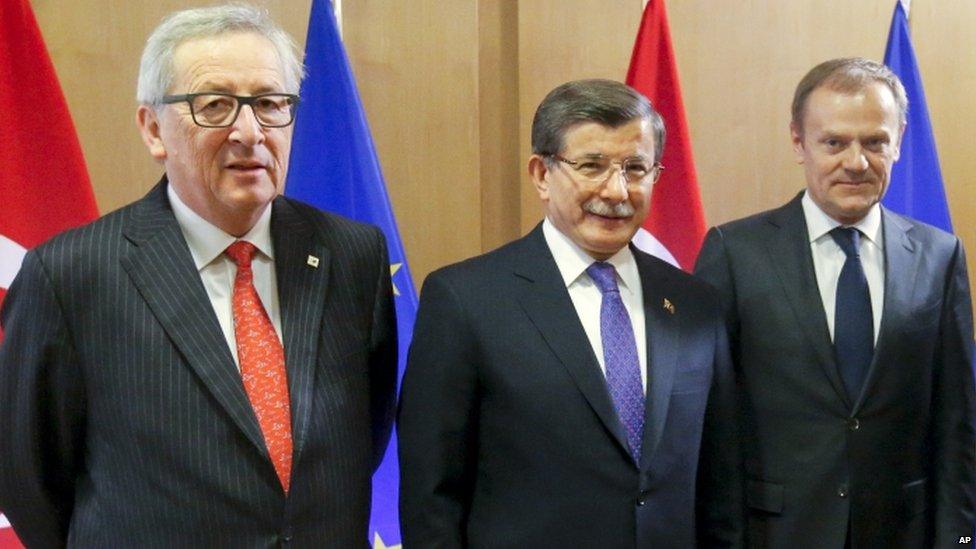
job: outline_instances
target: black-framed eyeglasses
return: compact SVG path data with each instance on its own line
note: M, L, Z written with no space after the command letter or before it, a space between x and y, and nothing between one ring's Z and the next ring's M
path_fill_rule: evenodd
M294 122L296 108L299 102L299 95L283 93L267 93L250 96L242 96L218 92L206 92L163 96L161 103L168 104L183 102L188 103L193 121L199 126L209 128L221 128L231 126L236 120L243 106L247 104L251 107L256 119L261 126L267 128L278 128L288 126Z
M649 176L653 177L653 182L657 181L664 169L663 165L657 162L652 163L645 159L638 157L617 161L601 156L589 156L574 160L567 159L557 154L548 156L573 168L574 172L582 179L594 183L604 183L612 176L615 166L624 177L628 184L639 184Z

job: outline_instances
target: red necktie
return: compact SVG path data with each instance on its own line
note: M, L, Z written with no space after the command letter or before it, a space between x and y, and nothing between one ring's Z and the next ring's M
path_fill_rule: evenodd
M292 459L292 444L290 407L283 348L270 319L253 284L251 261L256 249L254 245L245 241L237 241L227 248L226 253L238 266L233 291L232 304L239 363L245 389L256 415L272 461L285 492L289 490Z

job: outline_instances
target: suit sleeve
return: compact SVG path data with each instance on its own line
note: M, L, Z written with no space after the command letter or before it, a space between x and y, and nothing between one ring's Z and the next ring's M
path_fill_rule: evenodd
M373 448L373 470L377 468L382 461L392 432L396 408L396 388L398 364L397 325L393 296L388 253L385 238L381 231L377 230L377 254L379 262L371 334L369 366Z
M6 297L1 317L5 337L0 347L0 508L7 516L21 540L29 547L60 547L65 545L73 508L75 479L82 468L85 405L83 382L70 332L52 283L38 255L30 251Z
M714 329L716 344L712 383L705 415L699 460L696 503L698 547L742 547L744 543L744 485L742 459L738 425L737 389L732 366L726 330L716 306Z
M973 333L972 307L964 252L958 240L947 280L938 346L934 367L935 372L933 402L933 446L935 451L933 466L936 547L958 546L958 539L963 536L972 536L976 517L974 498L976 494L976 438L974 426Z
M398 439L401 477L400 510L402 536L405 547L444 548L465 547L464 527L469 510L473 480L477 432L477 383L473 352L474 342L461 299L436 272L429 277L422 291L416 324L402 388L398 427Z
M741 437L740 391L735 375L738 370L734 361L737 352L738 318L735 286L724 235L720 228L714 226L707 234L696 263L694 274L715 288L724 320L724 333L719 333L716 353L715 376L706 413L699 470L699 537L701 546L742 546L745 542L745 522L746 518L744 465Z
M724 236L720 228L714 226L707 234L695 266L694 274L717 289L729 334L729 341L733 356L735 356L736 344L736 338L738 331L738 322L736 308L736 293L730 265Z

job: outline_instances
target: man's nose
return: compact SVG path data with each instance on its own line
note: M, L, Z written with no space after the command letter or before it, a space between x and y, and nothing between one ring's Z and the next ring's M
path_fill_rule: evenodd
M845 154L843 166L846 170L856 172L862 172L868 169L869 164L864 150L861 146L855 143L849 149Z
M263 142L265 138L264 128L259 123L251 105L242 105L237 117L232 126L233 130L230 135L231 140L248 146L252 146Z
M601 197L607 200L619 203L625 201L629 197L628 188L628 184L622 167L612 166L611 171L609 175L608 180L604 182L603 188L601 193Z

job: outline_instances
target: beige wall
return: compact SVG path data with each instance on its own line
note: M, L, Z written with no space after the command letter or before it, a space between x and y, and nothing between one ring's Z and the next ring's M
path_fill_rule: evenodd
M524 174L529 148L529 125L536 104L549 89L564 81L584 77L624 77L643 4L642 0L343 0L344 35L375 138L413 273L418 282L432 269L494 247L523 233L542 217ZM714 224L778 205L803 187L802 173L791 158L787 128L789 100L796 82L815 62L842 55L882 56L894 0L805 0L797 3L778 0L671 0L668 8L708 222ZM211 3L185 0L32 0L76 123L103 213L141 196L161 173L144 152L133 123L135 75L142 41L163 14L180 7ZM970 0L914 0L912 25L955 225L973 256L976 252L976 186L969 184L976 169L976 156L968 152L969 129L976 126L976 32L976 4ZM260 1L303 43L310 2L303 0Z
M214 3L182 0L30 0L56 69L80 138L100 211L105 213L140 197L153 186L162 173L162 168L151 160L141 141L135 125L135 86L141 50L148 35L165 15L177 9ZM311 2L291 0L267 0L254 3L267 6L281 24L303 44Z

